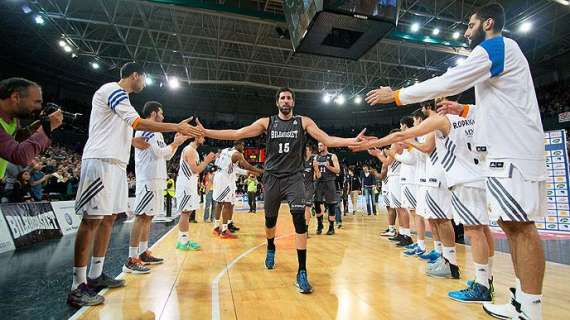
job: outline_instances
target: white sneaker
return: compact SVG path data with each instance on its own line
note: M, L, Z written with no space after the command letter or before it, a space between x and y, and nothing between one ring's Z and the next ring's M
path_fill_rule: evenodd
M520 313L518 310L520 310L520 303L515 300L515 292L516 292L514 288L510 288L511 298L511 302L506 304L497 304L487 303L483 305L484 311L491 316L498 319L519 319ZM524 320L525 318L520 317Z
M387 230L379 235L382 237L394 237L396 235L396 231L394 230L387 229Z

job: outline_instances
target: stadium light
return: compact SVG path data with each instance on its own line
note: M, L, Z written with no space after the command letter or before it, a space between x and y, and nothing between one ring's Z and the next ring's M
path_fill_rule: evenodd
M92 62L91 65L92 68L96 70L100 68L100 67L99 63L95 62Z
M63 48L63 47L67 46L67 43L63 40L61 40L58 42L59 46Z
M455 40L459 39L460 35L461 34L457 31L455 31L452 36L454 40L455 38Z
M179 78L173 77L169 77L168 82L168 84L169 88L174 90L179 88L180 87L180 83L178 79Z
M323 96L322 100L325 104L329 104L331 102L332 98L330 94L326 93Z
M527 21L527 22L522 23L519 28L519 31L525 33L529 32L532 28L532 23Z
M361 104L362 100L362 97L359 95L357 95L354 99L354 103L357 104Z
M43 25L45 22L44 18L40 15L36 15L34 18L35 23L41 25Z
M439 28L435 28L434 30L433 28L432 35L436 36L440 33L440 29Z
M414 32L414 33L419 31L420 27L419 23L413 23L411 27L411 31Z
M63 48L63 49L66 53L70 53L72 50L72 49L69 45L65 45Z
M465 62L465 58L461 57L456 60L456 65L461 65Z
M146 76L145 83L146 85L150 86L154 84L154 82L152 78L148 76Z
M345 99L344 95L341 94L337 96L334 102L338 105L342 105L344 104L346 99Z

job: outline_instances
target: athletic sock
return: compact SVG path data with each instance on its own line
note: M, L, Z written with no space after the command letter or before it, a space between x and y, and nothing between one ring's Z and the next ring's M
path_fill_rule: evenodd
M138 255L139 253L139 249L138 245L137 247L130 247L129 245L129 258L136 258Z
M220 226L220 221L222 220L215 220L214 225L215 228L219 228Z
M74 290L81 284L87 282L87 275L86 277L87 272L87 268L86 266L84 267L73 267L73 281L71 289Z
M400 234L410 237L411 235L410 229L408 228L400 228Z
M492 280L493 278L493 260L494 256L490 256L489 258L488 256L489 273L489 280Z
M221 232L225 232L224 231L228 230L228 224L222 224Z
M228 220L227 225L228 223L228 225L233 223L233 220L229 219L231 220Z
M444 258L448 260L452 265L457 265L456 252L455 247L443 247L443 254Z
M521 290L518 301L521 305L521 310L529 319L536 320L542 320L542 295L529 294L524 292Z
M426 249L425 244L425 240L417 240L417 243L420 249L420 250L424 250Z
M475 277L476 275L475 281L479 284L487 288L489 288L489 264L484 264L486 265L474 263L475 269Z
M299 264L298 272L305 270L306 272L306 256L307 250L305 249L297 249L298 262Z
M102 274L105 257L92 257L91 262L90 270L89 271L89 275L88 275L90 279L97 279Z
M276 249L274 242L275 239L273 238L268 238L267 241L267 250L270 251L275 251Z
M139 243L139 253L141 254L147 251L148 249L148 241L142 241L140 242Z
M394 225L389 225L389 231L395 231L396 230L396 226Z
M520 279L516 277L515 280L515 300L519 302L520 302L522 291Z
M178 241L182 243L182 244L186 244L189 241L188 232L179 232L179 237Z
M434 241L434 249L437 253L442 254L443 250L443 247L441 241Z

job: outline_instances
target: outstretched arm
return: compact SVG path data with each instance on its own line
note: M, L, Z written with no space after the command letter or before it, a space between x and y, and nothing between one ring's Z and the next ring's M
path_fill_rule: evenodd
M331 136L330 137L327 133L320 129L312 119L308 117L302 117L303 125L306 132L319 142L321 142L328 147L347 147L356 144L357 142L366 138L364 135L366 129L363 130L357 137L353 138L343 138Z
M262 134L266 131L269 124L269 118L260 118L250 125L236 130L221 130L205 129L198 120L198 127L202 129L204 132L205 137L217 140L230 140L234 141L258 136Z
M248 171L253 172L257 175L261 175L263 172L263 170L257 168L252 165L245 160L244 155L240 152L235 152L232 156L232 163L238 162L239 167Z

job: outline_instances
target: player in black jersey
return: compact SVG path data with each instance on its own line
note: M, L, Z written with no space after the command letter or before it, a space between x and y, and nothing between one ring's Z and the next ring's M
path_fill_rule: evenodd
M307 230L308 231L311 213L311 209L313 205L314 199L314 194L315 190L314 185L315 181L318 177L318 168L316 160L316 156L313 152L313 145L307 144L305 148L304 166L303 177L304 175L305 197L305 215Z
M323 218L321 214L321 204L326 204L328 211L329 228L327 234L332 236L335 232L334 223L335 223L336 207L339 199L338 198L336 188L336 180L337 176L340 172L340 166L336 155L328 152L327 146L321 142L319 142L318 147L319 152L316 159L320 175L317 180L315 198L315 210L318 216L318 225L317 234L321 234L323 227Z
M313 120L308 117L293 115L293 109L295 105L294 94L290 88L282 88L276 92L276 105L279 111L277 115L259 119L252 124L237 130L220 130L204 129L200 123L198 128L204 131L206 137L219 140L237 140L255 137L266 133L266 153L265 170L262 180L265 193L264 200L266 235L268 243L265 264L266 268L273 269L275 261L275 229L281 200L287 200L292 216L296 234L296 245L299 265L296 284L301 293L312 293L312 288L308 281L306 267L306 248L307 240L305 215L305 194L303 174L303 167L306 138L307 133L318 141L322 141L326 145L332 147L352 146L365 139L364 130L355 138L345 138L331 137L319 128Z

